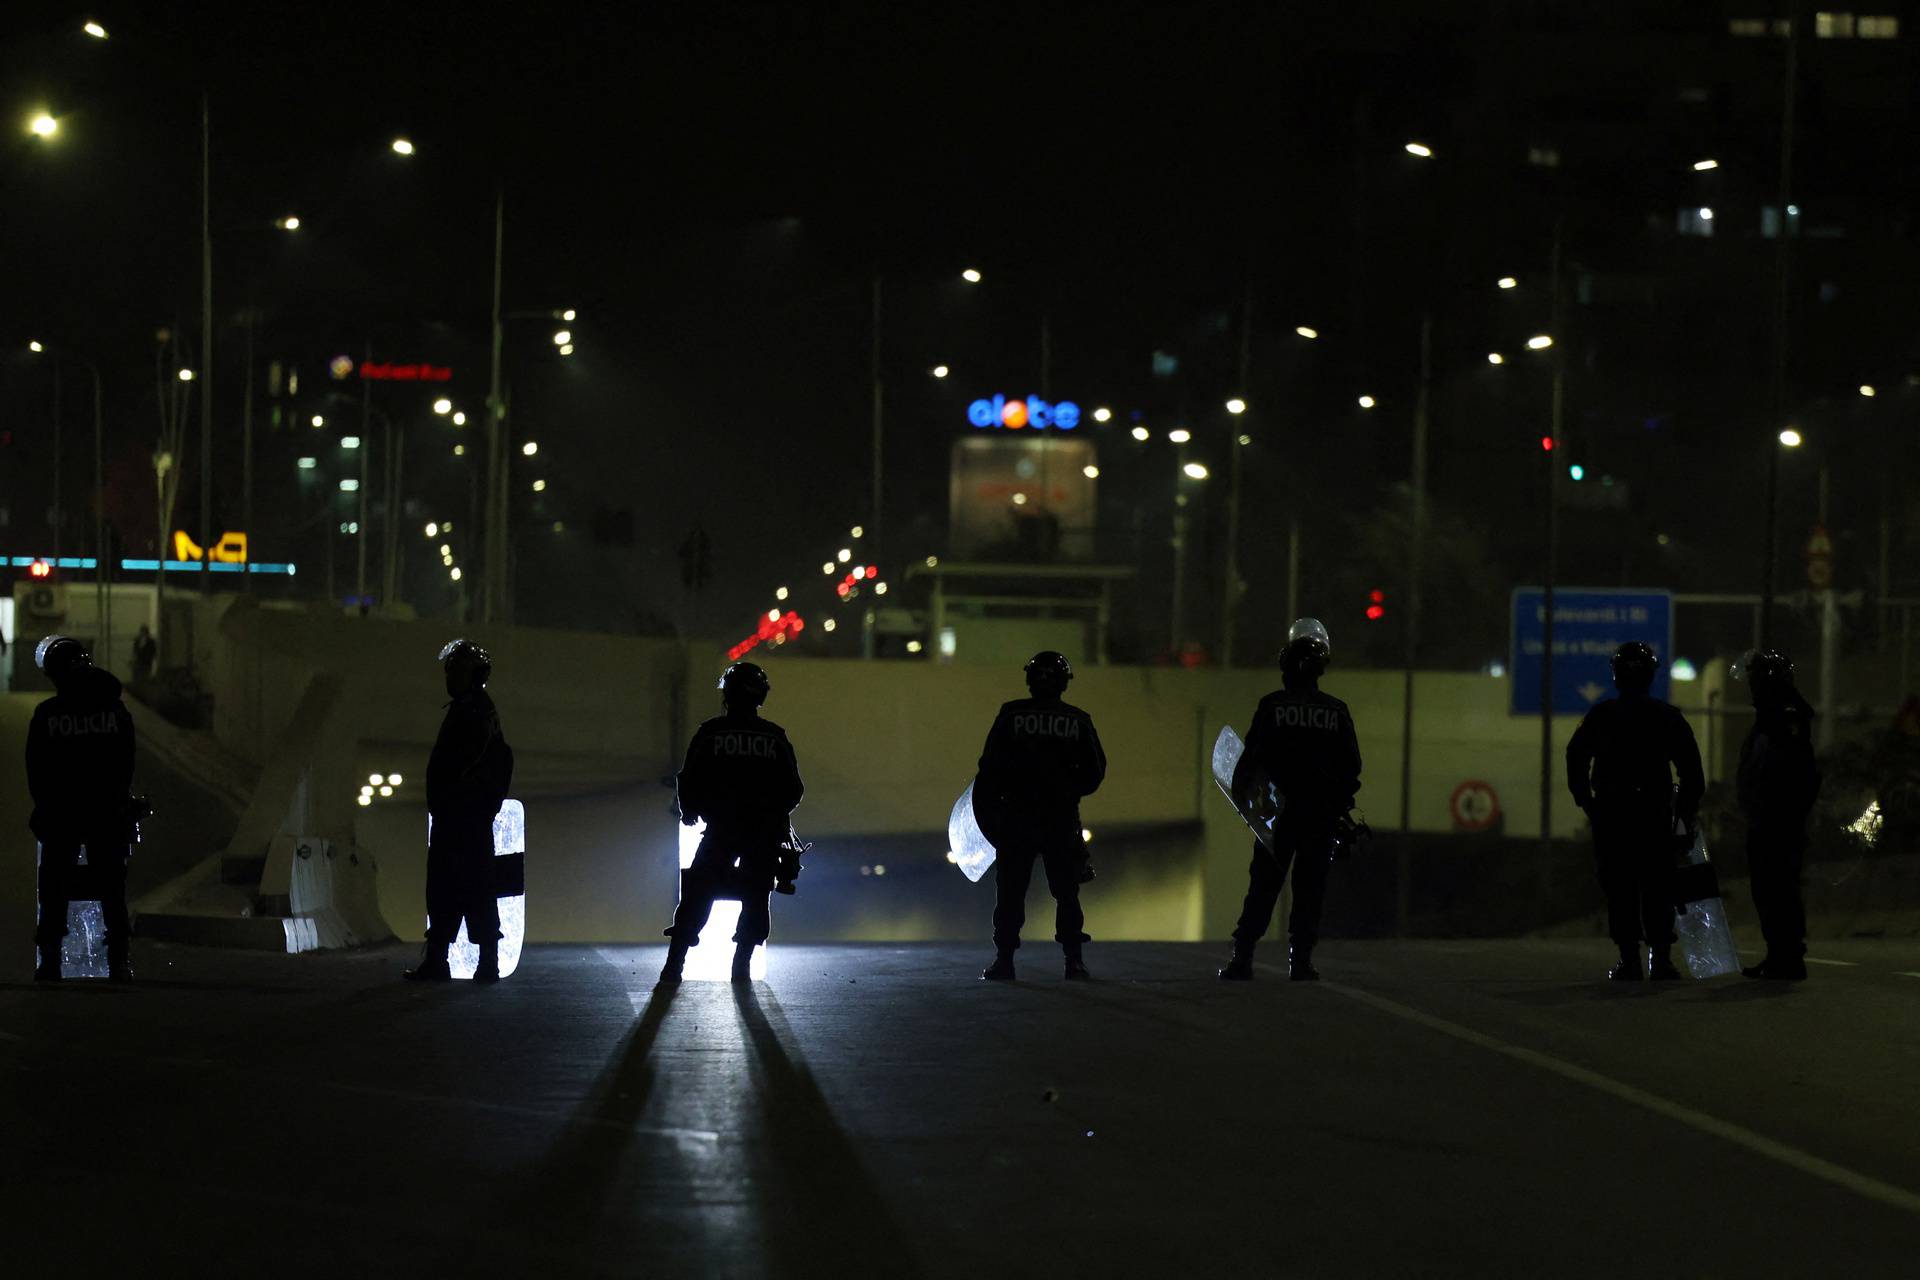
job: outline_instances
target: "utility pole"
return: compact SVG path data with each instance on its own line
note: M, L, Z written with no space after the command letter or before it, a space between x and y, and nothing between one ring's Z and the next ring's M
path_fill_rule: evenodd
M369 455L372 437L371 422L371 380L363 377L360 449L360 475L358 489L356 604L364 606L367 594L368 547L367 542L369 519ZM370 338L366 345L366 363L371 363L373 349Z
M502 470L501 449L505 410L501 387L503 338L502 289L504 226L504 189L497 187L491 308L489 389L486 404L485 520L482 537L484 582L480 602L481 621L491 622L504 605L504 512L498 500Z
M879 564L882 551L884 392L882 377L881 352L883 281L877 269L872 280L870 333L871 437L872 494L869 526L866 530L872 563ZM875 657L877 648L875 604L869 603L863 612L862 657L870 660Z
M242 591L249 594L253 591L254 575L251 556L257 537L254 521L254 451L253 416L256 309L249 307L245 322L245 373L242 421L243 438L242 461L242 517L247 549L242 565Z
M199 376L205 380L200 400L200 530L202 551L200 566L201 590L203 595L211 595L211 551L217 540L212 537L212 422L214 362L213 355L213 281L210 224L210 106L208 94L203 91L201 122L201 180L202 325L201 330L202 366Z
M1412 852L1411 789L1414 713L1414 689L1421 620L1421 589L1426 528L1426 503L1431 365L1432 315L1430 309L1422 316L1419 344L1419 379L1413 417L1407 607L1404 656L1400 786L1401 837L1399 842L1396 884L1396 933L1404 938L1410 931Z
M1230 426L1229 496L1228 501L1220 654L1222 667L1232 667L1239 606L1243 588L1238 569L1238 550L1243 460L1243 446L1238 442L1242 427L1237 423ZM1249 407L1243 411L1242 422L1251 410L1250 387L1251 337L1254 302L1253 286L1250 278L1246 284L1240 336L1238 394ZM1292 549L1290 545L1289 597L1293 595L1291 587Z
M1545 467L1546 544L1543 595L1540 791L1540 838L1543 856L1552 854L1552 806L1554 771L1553 730L1554 702L1554 618L1559 530L1557 491L1564 420L1565 338L1563 319L1563 215L1555 223L1551 262L1550 323L1552 375L1549 448L1543 449ZM1542 857L1542 876L1546 875L1547 859Z
M110 667L113 663L110 594L107 586L109 555L106 545L103 473L103 387L101 375L97 365L88 364L93 383L94 465L94 528L96 619L101 634L96 638L97 655L102 663Z
M1782 90L1782 118L1777 204L1779 233L1775 249L1770 420L1764 435L1768 454L1763 571L1760 612L1760 642L1763 647L1771 643L1773 606L1776 587L1780 451L1778 433L1788 426L1787 366L1790 335L1790 275L1793 220L1790 216L1797 89L1797 55L1804 14L1797 4L1788 6L1791 13L1785 38L1784 79Z

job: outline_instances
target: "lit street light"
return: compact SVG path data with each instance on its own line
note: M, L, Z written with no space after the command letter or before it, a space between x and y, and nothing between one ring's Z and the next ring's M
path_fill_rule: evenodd
M558 348L558 353L563 357L572 355L575 349L574 345L570 343L562 345Z
M1143 426L1135 426L1131 432L1133 439L1140 442L1145 442L1150 439L1150 433L1149 429Z
M535 456L538 452L539 445L533 441L528 441L523 445L522 450L523 455L528 457Z
M1503 276L1497 282L1497 287L1503 290L1510 290L1516 288L1518 283L1517 278L1510 276Z
M348 450L354 450L359 448L361 444L361 439L357 436L344 436L340 442L340 448Z
M103 40L108 38L108 31L98 21L88 20L83 27L83 31L92 38Z
M1230 414L1239 415L1244 414L1247 408L1245 400L1238 397L1228 399L1225 403L1225 407Z
M193 370L189 368L183 368L178 371L177 377L181 382L190 382L194 380L195 375Z
M301 219L295 215L288 215L275 221L275 227L284 231L294 231L299 229L301 225Z
M1083 469L1083 475L1090 479L1097 479L1100 474L1099 466L1092 464L1087 464Z
M425 526L424 533L427 538L431 539L437 536L439 531L439 525L435 522L430 522Z
M1529 350L1543 350L1551 347L1554 341L1551 335L1541 334L1528 339L1527 346Z
M777 588L775 594L776 600L783 601L789 597L789 588L782 586Z
M1504 364L1505 358L1500 352L1490 352L1487 357L1488 364L1497 365Z
M315 429L323 428L325 424L325 420L323 416L317 414L312 416L310 420L311 426Z
M440 398L433 401L432 410L437 415L446 415L452 412L452 403L450 399Z
M1112 416L1111 409L1104 407L1097 407L1093 413L1093 417L1096 422L1104 423L1110 420Z
M1433 153L1430 147L1422 142L1411 141L1405 144L1405 152L1420 158L1431 158Z
M1363 409L1370 409L1376 406L1376 401L1374 397L1370 395L1361 395L1357 401L1358 405Z
M1296 326L1295 333L1303 338L1312 339L1317 339L1319 335L1317 330L1308 326Z
M544 492L546 488L546 481L543 479L539 479L532 482L531 487L533 492L537 493Z
M838 551L836 558L838 562L843 564L848 562L851 557L851 548L843 548Z
M456 582L460 581L463 575L461 567L455 566L450 571L450 580Z
M950 371L949 366L943 364L932 367L931 376L937 379L944 379L949 375Z
M1862 384L1858 389L1861 397L1872 398L1876 396L1877 392L1875 386Z
M29 340L28 347L31 353L41 353L45 350L43 344L37 340Z
M466 423L467 419L464 412L456 412L452 414L451 421L457 427L463 427Z
M1191 432L1183 427L1174 429L1168 433L1168 439L1175 444L1185 444L1191 440Z
M563 329L553 333L552 340L555 346L564 346L572 343L572 335L570 330Z
M414 154L415 148L411 141L404 137L394 139L391 145L392 152L402 156L410 156Z
M561 314L561 321L568 323L572 323L576 318L577 312L573 309L566 309Z
M968 268L962 271L962 277L966 282L976 284L981 282L982 278L981 272L973 268Z
M1204 480L1208 478L1210 473L1207 467L1198 462L1189 462L1184 465L1182 470L1185 475L1195 480Z
M1709 158L1695 162L1691 168L1696 172L1704 172L1713 170L1719 167L1717 160Z
M1703 222L1711 222L1714 217L1714 210L1710 207L1700 207L1698 210L1699 219Z
M1779 433L1779 443L1788 448L1799 448L1803 443L1803 436L1796 429L1788 428Z
M33 115L29 120L27 127L30 133L42 139L53 137L58 131L59 125L57 120L44 110Z

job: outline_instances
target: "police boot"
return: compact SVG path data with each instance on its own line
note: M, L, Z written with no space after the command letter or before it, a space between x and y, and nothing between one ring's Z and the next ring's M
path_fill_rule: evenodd
M1803 955L1777 955L1770 950L1758 965L1747 967L1742 970L1743 976L1759 979L1797 981L1807 979L1807 970Z
M1236 941L1230 958L1226 965L1218 970L1218 976L1221 980L1232 981L1247 981L1253 978L1253 960L1254 948L1252 944Z
M997 952L995 960L981 974L982 980L1003 981L1011 981L1015 979L1014 955L1011 950L1002 949Z
M446 944L436 944L430 939L423 948L421 959L415 967L404 971L403 976L408 981L450 981L452 976L448 962Z
M1651 950L1647 978L1653 981L1670 981L1679 980L1682 976L1673 963L1669 947L1659 947Z
M128 944L123 941L116 943L109 943L107 949L109 973L109 980L118 983L127 983L134 980L130 965Z
M473 978L476 983L493 984L500 982L498 940L479 945L477 965Z
M687 944L676 938L670 944L666 960L657 980L658 984L677 984L682 981L684 964L688 949Z
M1064 977L1067 980L1086 981L1091 979L1091 974L1084 962L1082 951L1079 946L1071 946L1065 950Z
M752 982L751 971L751 963L756 944L749 942L736 943L730 974L731 981L735 983L748 983Z
M1317 981L1321 976L1311 963L1313 945L1309 943L1292 942L1289 947L1289 976L1291 981Z
M1636 982L1641 980L1643 976L1641 960L1638 945L1619 947L1619 961L1607 972L1607 979L1616 982Z
M61 953L59 943L49 946L44 944L39 946L39 960L34 973L34 981L39 982L57 982L63 979L61 967Z

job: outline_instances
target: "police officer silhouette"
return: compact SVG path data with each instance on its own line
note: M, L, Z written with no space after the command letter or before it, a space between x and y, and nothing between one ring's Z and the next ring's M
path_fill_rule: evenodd
M1742 971L1749 978L1805 980L1805 915L1800 875L1807 843L1806 822L1822 782L1813 756L1813 710L1795 688L1793 666L1785 655L1769 649L1750 656L1745 665L1745 679L1757 717L1742 746L1737 777L1738 799L1747 823L1747 851L1752 894L1766 944L1765 958Z
M454 639L439 651L449 703L427 765L426 790L431 823L426 890L429 925L421 962L404 976L415 981L450 981L448 951L465 921L468 937L479 949L474 982L498 983L499 924L493 822L511 786L514 757L487 689L492 662L487 650L467 639Z
M1685 827L1684 841L1690 844L1704 787L1704 776L1695 738L1682 712L1649 693L1660 660L1649 645L1635 641L1620 645L1610 662L1618 696L1596 702L1572 736L1566 751L1569 791L1592 825L1598 876L1607 903L1609 932L1620 958L1607 975L1613 981L1640 981L1643 976L1640 942L1649 947L1645 978L1673 981L1681 977L1670 956L1675 937L1674 873L1677 863L1674 828L1676 817Z
M1275 822L1271 853L1256 840L1249 869L1249 886L1233 936L1233 955L1217 976L1225 980L1251 980L1254 950L1267 929L1289 872L1293 875L1294 900L1288 922L1290 978L1299 982L1319 979L1312 962L1338 826L1352 808L1360 783L1361 759L1351 713L1343 701L1320 690L1319 681L1330 661L1330 642L1324 627L1316 619L1304 618L1295 622L1280 658L1283 688L1265 695L1256 708L1233 784L1239 795L1256 769L1264 772L1285 802Z
M680 982L688 949L698 944L716 898L737 898L742 902L731 972L733 982L749 982L752 954L770 935L770 893L778 882L789 893L791 865L786 859L791 813L805 794L795 755L784 729L758 713L771 691L766 670L749 661L729 665L719 681L724 713L703 723L696 729L676 784L681 823L692 827L704 819L707 826L690 866L682 872L680 897L671 926L665 932L671 940L660 983Z
M981 976L990 980L1012 980L1034 862L1041 862L1056 908L1056 939L1064 950L1064 976L1075 981L1091 977L1083 959L1084 919L1078 887L1088 875L1078 801L1097 790L1105 777L1106 759L1090 715L1062 699L1073 673L1065 655L1043 650L1026 663L1025 674L1030 696L1003 704L987 737L973 786L976 819L996 850L993 934L997 957Z
M85 646L70 637L54 635L38 643L35 662L57 691L35 709L26 740L26 773L33 804L30 826L40 843L39 921L34 940L38 949L37 981L61 980L61 942L67 931L68 911L83 846L104 917L110 979L131 980L126 881L135 817L130 791L135 755L134 723L121 697L121 682L105 670L95 667Z

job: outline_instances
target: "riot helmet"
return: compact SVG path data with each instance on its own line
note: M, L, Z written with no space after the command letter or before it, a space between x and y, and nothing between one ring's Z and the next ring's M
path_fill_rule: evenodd
M1289 629L1288 640L1290 646L1294 641L1307 637L1316 637L1325 645L1330 657L1331 647L1330 636L1322 622L1316 618L1303 616L1295 621Z
M1331 655L1330 638L1324 626L1317 618L1303 617L1290 626L1288 641L1280 656L1283 678L1289 681L1302 678L1316 681L1326 671Z
M730 707L743 704L756 708L763 705L770 693L770 680L765 670L757 664L750 662L735 662L724 670L716 686L722 693L724 703Z
M1629 641L1619 646L1610 661L1614 682L1621 694L1643 694L1649 692L1660 662L1652 647L1640 641Z
M1025 665L1024 672L1029 691L1037 696L1061 696L1073 677L1070 663L1064 654L1056 651L1041 651L1033 656Z
M444 645L438 656L443 668L450 697L485 688L490 677L491 667L490 654L477 643L464 638L457 638Z
M1793 664L1784 654L1772 649L1749 652L1743 664L1743 677L1748 684L1750 699L1755 706L1779 702L1795 689Z
M56 634L45 637L36 646L34 656L36 667L57 686L65 679L81 669L92 666L91 655L81 642L71 637Z

